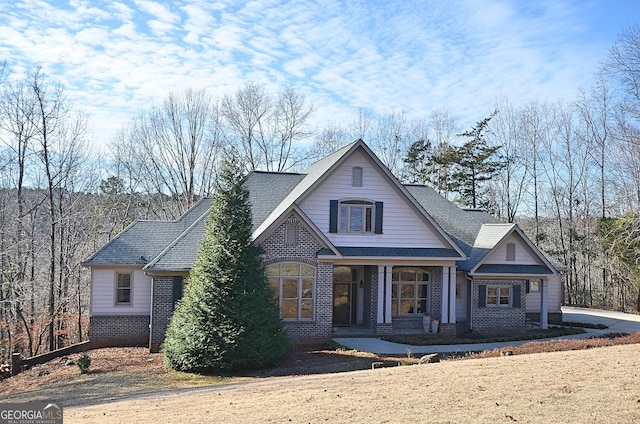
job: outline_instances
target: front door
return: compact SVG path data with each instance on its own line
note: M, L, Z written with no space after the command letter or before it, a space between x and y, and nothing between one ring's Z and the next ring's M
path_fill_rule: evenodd
M351 283L334 283L333 298L333 324L339 326L348 326L351 322L351 298L350 293Z

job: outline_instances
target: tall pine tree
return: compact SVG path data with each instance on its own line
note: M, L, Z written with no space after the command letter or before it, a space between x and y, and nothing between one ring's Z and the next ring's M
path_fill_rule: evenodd
M486 209L490 208L488 200L483 197L482 189L483 183L495 176L504 164L504 160L496 153L502 146L489 146L484 135L490 120L497 114L495 110L490 116L480 121L470 130L459 135L468 139L462 146L455 148L454 159L456 169L451 178L453 189L459 193L461 203L474 208L479 207Z
M248 192L242 183L241 171L235 162L226 162L220 175L205 231L191 275L185 290L183 299L179 302L169 325L162 350L168 366L179 371L206 373L225 373L248 369L256 369L273 365L285 357L288 351L288 340L259 255L259 248L252 244L251 233L252 223Z

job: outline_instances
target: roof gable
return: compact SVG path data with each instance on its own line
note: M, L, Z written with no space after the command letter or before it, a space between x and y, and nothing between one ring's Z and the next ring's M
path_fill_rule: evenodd
M471 274L552 274L557 272L556 267L548 261L545 255L536 247L516 224L484 224L473 247L473 252L470 259L466 265ZM507 260L507 251L509 244L513 244L514 254L513 260Z
M424 210L419 204L380 161L377 157L362 140L357 140L325 158L315 163L308 168L305 175L282 201L255 230L253 234L255 240L259 238L295 204L308 214L312 221L330 238L328 225L329 209L329 199L325 199L318 193L330 186L333 192L339 191L341 199L348 198L355 198L350 184L343 189L337 185L334 175L348 165L349 161L356 157L364 158L368 167L380 175L379 185L387 191L391 190L394 194L394 199L385 210L385 220L388 215L387 211L394 212L393 205L400 201L408 211L410 210L414 220L417 218L412 229L407 229L408 233L403 237L398 237L394 240L392 235L384 235L376 239L370 239L360 238L359 242L378 243L400 242L413 239L414 244L424 244L424 240L418 241L416 232L426 232L431 239L438 239L433 247L447 249L453 251L456 258L465 257L465 253L457 246L446 232ZM366 194L359 195L359 199L377 201L375 187Z

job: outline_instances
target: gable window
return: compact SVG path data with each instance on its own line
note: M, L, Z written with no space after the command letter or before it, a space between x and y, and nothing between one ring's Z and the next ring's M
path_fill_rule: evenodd
M313 317L313 312L315 285L315 268L305 264L293 262L286 262L267 266L267 273L270 285L280 308L280 312L282 320L311 320Z
M430 313L430 292L429 288L430 274L421 269L405 268L400 269L394 269L392 273L392 289L391 310L393 315L414 315Z
M513 243L507 243L506 248L506 260L509 261L515 261L515 255L516 257L515 250L515 244Z
M131 274L121 274L117 274L116 295L116 304L123 305L131 303Z
M363 185L363 168L361 167L353 167L352 170L352 186L355 187L362 187Z
M383 234L383 202L374 202L366 200L330 200L329 233L365 233Z
M349 201L344 201L340 203L339 223L339 228L341 233L372 233L373 211L373 203L367 201L351 200Z

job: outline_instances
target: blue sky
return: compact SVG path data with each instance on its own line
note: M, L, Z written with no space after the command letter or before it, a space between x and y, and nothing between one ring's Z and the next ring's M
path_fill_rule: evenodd
M143 110L161 102L172 91L205 88L216 97L231 93L248 82L262 84L271 92L290 84L304 93L315 108L314 125L352 122L360 106L379 112L405 112L409 118L426 118L435 109L447 109L465 128L490 114L495 98L507 96L515 105L536 99L541 101L572 100L580 87L588 88L593 82L595 70L622 31L640 20L640 0L552 0L384 1L346 0L289 1L261 0L247 2L198 0L166 1L141 0L18 0L0 2L0 61L5 59L16 76L40 63L50 80L61 83L70 101L90 114L90 136L102 150L120 128Z

